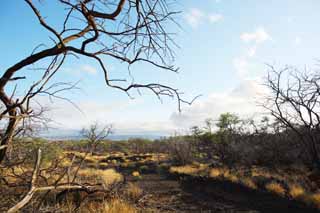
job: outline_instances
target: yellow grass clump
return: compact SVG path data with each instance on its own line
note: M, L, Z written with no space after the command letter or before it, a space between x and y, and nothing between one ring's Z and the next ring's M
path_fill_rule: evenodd
M138 213L137 209L134 206L127 202L118 198L115 198L111 200L103 203L92 202L85 205L80 208L80 212L105 213ZM64 208L65 212L73 212L71 211L75 208L74 207L69 209L65 207Z
M107 167L108 165L108 163L104 162L99 163L100 167L101 166Z
M257 189L258 188L256 184L252 179L248 178L243 178L241 181L243 185L244 185L249 188L253 189Z
M285 195L285 190L281 185L281 184L275 182L271 182L271 183L266 184L265 188L269 191L277 194L283 196Z
M206 170L208 166L204 164L200 164L198 165L192 165L178 166L174 166L170 167L169 171L172 173L184 174L191 175L199 174L199 173L204 171Z
M142 196L143 192L143 191L140 187L133 183L129 183L126 188L125 191L125 193L126 197L127 197L132 200L137 200Z
M304 195L305 193L305 192L304 188L299 185L295 184L290 184L289 187L289 194L292 198L296 198L295 199Z
M95 179L97 183L98 182L102 182L102 185L103 183L105 187L107 187L118 182L124 181L123 180L123 176L119 173L117 172L113 169L102 170L92 169L81 169L80 171L79 169L78 175L83 178Z
M102 212L103 213L136 213L138 212L135 207L124 201L119 199L115 199L109 202L105 203L104 208Z
M309 205L311 205L319 209L320 209L320 192L315 192L317 193L310 193L308 194L306 193L300 196L299 199L301 199L301 200Z
M133 173L132 171L132 176L136 177L140 177L140 173L138 171L134 171Z
M252 168L251 171L251 175L252 177L261 176L268 178L271 178L272 176L269 171L264 170L260 168Z
M231 174L226 174L228 175L224 175L224 178L234 183L235 183L239 182L239 178L235 175Z
M220 176L224 174L225 174L225 170L224 172L223 169L218 168L214 168L210 170L209 177L215 178Z

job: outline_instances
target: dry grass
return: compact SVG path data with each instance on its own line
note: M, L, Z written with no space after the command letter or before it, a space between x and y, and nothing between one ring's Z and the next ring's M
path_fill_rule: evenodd
M222 177L226 180L230 181L234 183L238 183L239 181L239 177L235 174L231 172L228 168L212 168L209 173L209 177L215 178Z
M104 166L105 167L109 166L108 163L104 162L99 163L99 166Z
M85 161L91 163L99 163L99 161L103 160L107 157L103 155L96 155L88 154L84 152L72 151L68 151L63 153L65 155L72 154L79 158L84 158L85 156Z
M223 177L227 180L231 181L231 182L235 183L239 182L239 178L234 174L233 174L228 170L224 169Z
M169 171L172 173L184 174L191 175L195 175L200 173L208 169L208 165L204 164L200 164L198 165L192 165L178 166L174 166L170 167Z
M92 202L80 208L79 212L88 213L138 213L137 209L134 206L127 202L123 200L116 198L115 198L110 201L106 201L102 203ZM63 212L73 213L73 208L68 208L64 207Z
M217 168L214 168L210 170L209 177L215 178L221 176L223 174L224 174L222 170Z
M248 178L242 178L241 181L241 183L247 187L252 189L256 189L258 188L256 184L252 179Z
M303 196L302 199L302 200L310 205L310 204L320 209L320 193L318 192L319 193L315 193Z
M251 167L251 176L253 177L262 176L268 178L270 178L274 176L268 171L264 169L260 168L253 167L252 169Z
M105 203L103 211L100 213L136 213L138 212L135 207L124 201L119 199L115 199L107 203Z
M299 185L295 184L290 184L289 187L289 194L292 198L296 199L304 195L305 193L305 192L304 188Z
M136 177L140 177L140 173L138 171L134 171L133 173L132 171L132 176Z
M113 169L102 170L92 169L80 169L78 175L82 178L89 179L95 181L97 184L97 182L101 182L106 187L107 187L118 182L124 181L123 180L123 176L119 173L117 172Z
M143 194L143 190L140 187L133 183L129 183L126 188L125 191L125 196L130 199L134 201L138 200L142 195Z
M268 191L275 193L279 195L284 196L285 194L285 190L282 186L282 185L276 182L273 182L266 184L265 187Z

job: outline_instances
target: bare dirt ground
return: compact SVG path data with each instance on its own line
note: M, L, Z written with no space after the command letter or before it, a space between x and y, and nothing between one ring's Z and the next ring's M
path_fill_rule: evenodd
M222 199L213 199L209 201L203 197L198 194L196 195L190 192L183 190L178 180L169 180L157 174L148 174L143 176L143 178L135 181L144 191L144 195L142 199L140 199L139 203L142 209L158 212L202 212L206 213L217 212L259 212L254 210L241 207L238 207L227 201Z
M131 171L120 171L125 174L128 182L132 182L138 185L144 191L143 196L138 202L138 206L142 212L192 212L196 212L211 213L215 212L228 213L238 212L245 213L255 213L259 212L264 213L281 213L285 212L296 213L306 213L319 212L302 204L269 194L251 191L236 185L232 185L222 182L214 182L199 178L192 179L184 178L180 180L166 175L153 172L146 174L142 174L141 178L131 176Z

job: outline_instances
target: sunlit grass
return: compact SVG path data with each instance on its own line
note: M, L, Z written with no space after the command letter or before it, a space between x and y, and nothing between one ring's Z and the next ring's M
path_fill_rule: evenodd
M266 183L265 187L267 190L273 193L275 193L279 195L284 196L285 194L285 190L282 186L282 185L276 182L272 182L267 184Z
M140 173L138 171L134 171L133 173L132 171L132 176L135 177L140 177Z
M128 184L125 190L125 196L130 199L135 201L139 199L142 195L143 194L143 190L137 185L133 183L128 183Z
M79 209L79 212L88 213L136 213L138 212L135 206L134 206L126 201L123 200L118 198L115 198L109 201L105 201L102 203L96 202L92 202L87 204L83 206ZM72 213L74 208L74 206L70 206L73 208L67 207L69 206L64 206L63 211L64 212Z
M306 195L302 197L302 200L310 205L312 205L320 209L320 193L318 192L319 193L314 193Z
M235 183L239 182L239 178L235 175L229 174L231 175L225 176L224 176L226 179L234 183Z
M117 172L113 169L102 170L94 169L81 169L80 171L79 169L78 175L82 178L89 178L90 180L94 180L97 182L102 182L102 185L103 183L105 187L107 187L118 182L124 181L123 180L123 176L119 173Z
M113 199L112 201L108 202L106 202L101 212L102 213L136 213L138 212L135 207L124 201L119 199Z
M242 184L247 187L252 189L256 189L258 188L256 184L252 179L248 178L242 178L241 181Z
M299 185L295 184L290 184L289 187L289 194L292 198L296 199L304 195L305 193L305 192L304 188Z
M170 167L169 171L172 173L184 174L189 175L195 175L199 174L207 169L209 167L205 164L200 164L196 165L192 165L178 166L174 166Z
M223 172L222 170L217 168L214 168L210 170L209 177L215 178L220 176L224 173Z

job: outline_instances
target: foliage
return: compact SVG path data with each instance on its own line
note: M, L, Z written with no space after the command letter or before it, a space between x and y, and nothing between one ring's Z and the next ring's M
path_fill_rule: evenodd
M63 150L61 148L58 143L53 143L41 138L20 138L22 139L17 139L13 145L12 150L8 155L11 159L12 160L17 159L26 158L26 162L34 163L36 157L36 153L38 149L41 149L44 154L45 152L45 154L42 158L42 163L48 163L52 161L58 157L62 155Z

